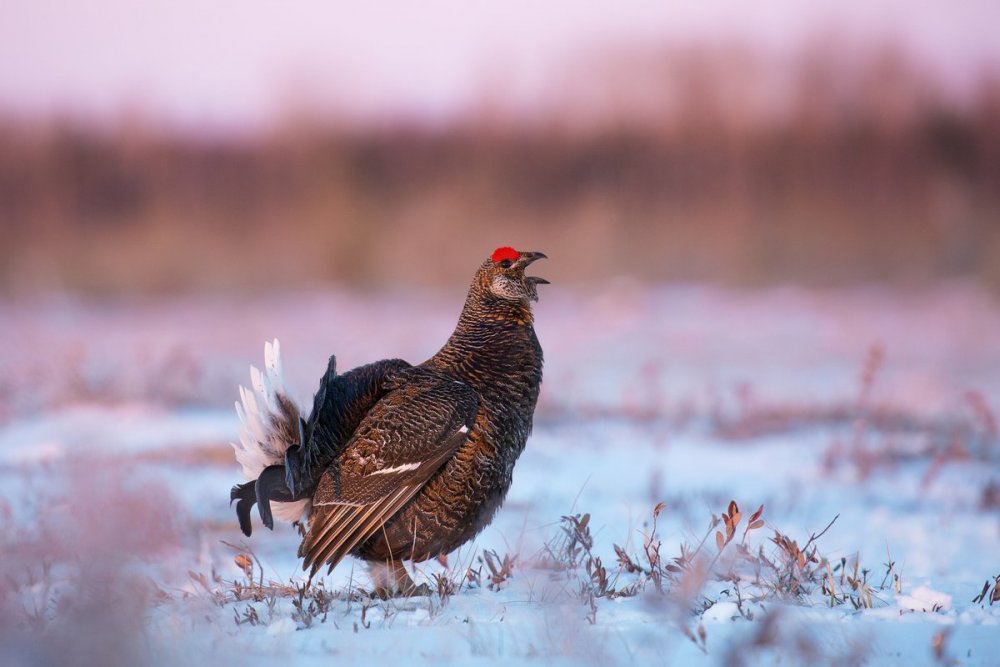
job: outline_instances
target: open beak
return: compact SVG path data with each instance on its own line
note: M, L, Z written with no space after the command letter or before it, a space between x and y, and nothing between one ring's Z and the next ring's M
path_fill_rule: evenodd
M542 284L550 284L550 282L544 278L533 276L525 276L524 280L529 290L530 297L532 301L538 301L537 285ZM547 258L546 254L539 252L521 252L521 262L524 268L538 260Z
M547 258L546 254L539 252L520 252L520 261L525 267L538 260Z

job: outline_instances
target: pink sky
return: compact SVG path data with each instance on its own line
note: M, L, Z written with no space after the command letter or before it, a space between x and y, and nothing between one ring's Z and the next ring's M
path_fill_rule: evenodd
M617 0L480 0L380 0L376 2L201 0L7 0L0 5L0 110L31 116L67 113L109 119L134 111L173 124L194 127L258 127L297 103L340 104L359 117L404 113L426 118L442 118L488 95L504 95L526 105L543 96L553 73L576 57L610 45L739 40L777 51L794 47L815 34L832 29L857 39L884 38L903 44L947 77L958 80L983 64L1000 65L1000 4L995 0L937 2L896 0L760 0L756 2Z

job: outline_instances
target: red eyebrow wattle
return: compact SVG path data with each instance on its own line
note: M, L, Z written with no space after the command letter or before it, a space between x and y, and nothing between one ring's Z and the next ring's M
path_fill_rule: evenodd
M498 263L505 260L516 261L519 257L519 253L511 247L507 246L508 247L498 247L493 253L491 258L494 263Z

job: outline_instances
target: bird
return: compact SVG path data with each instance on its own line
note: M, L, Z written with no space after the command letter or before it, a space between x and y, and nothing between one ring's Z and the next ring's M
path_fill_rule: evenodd
M543 353L534 329L533 303L538 301L537 286L550 281L524 273L528 266L547 255L504 247L497 248L476 270L454 331L435 355L415 366L401 359L383 359L338 375L335 356L331 356L307 418L283 388L279 341L265 344L265 371L251 367L251 390L241 387L236 409L241 422L240 442L232 444L247 482L233 487L230 494L243 534L252 535L251 509L256 503L262 524L273 530L273 517L306 525L298 553L310 580L325 565L330 572L349 554L368 562L375 591L382 595L414 595L420 592L403 564L444 556L473 538L491 522L512 484L513 469L531 432L542 379Z

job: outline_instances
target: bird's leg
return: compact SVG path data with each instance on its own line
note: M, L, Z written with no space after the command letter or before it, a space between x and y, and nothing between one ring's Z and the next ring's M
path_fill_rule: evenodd
M370 561L367 563L372 581L372 596L384 599L392 597L394 588L392 579L390 576L391 571L387 564L379 561Z
M268 528L273 530L273 518L270 506L270 501L275 500L283 502L288 502L296 500L286 485L285 476L285 465L273 465L264 469L258 477L255 484L256 498L262 523Z
M373 583L372 596L384 599L395 597L408 597L426 595L430 594L430 588L426 583L417 586L403 565L399 560L390 562L368 562L369 568Z
M429 588L425 585L421 588L416 585L406 569L400 561L394 563L392 574L395 580L395 587L401 597L408 597L427 594L429 591L425 592L422 588Z
M251 481L246 483L233 486L231 490L231 505L234 500L238 501L236 509L240 527L242 532L249 537L252 532L252 527L250 517L250 513L253 505L257 502L256 491L256 481Z

